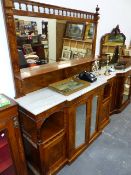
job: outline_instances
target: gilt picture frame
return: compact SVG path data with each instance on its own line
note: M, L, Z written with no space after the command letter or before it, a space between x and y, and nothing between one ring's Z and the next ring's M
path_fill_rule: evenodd
M89 82L82 80L72 77L70 78L68 78L63 80L49 85L49 89L50 88L56 91L57 92L58 92L66 96L67 96L84 88L88 87L90 84Z
M85 31L86 24L84 23L71 22L67 22L66 25L64 37L67 38L78 40L83 40Z

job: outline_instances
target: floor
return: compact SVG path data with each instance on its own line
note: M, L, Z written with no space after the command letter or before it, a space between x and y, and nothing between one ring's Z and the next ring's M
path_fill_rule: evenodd
M102 135L85 151L69 166L67 165L56 175L131 175L131 103L122 113L111 116L111 121L109 125L104 129Z

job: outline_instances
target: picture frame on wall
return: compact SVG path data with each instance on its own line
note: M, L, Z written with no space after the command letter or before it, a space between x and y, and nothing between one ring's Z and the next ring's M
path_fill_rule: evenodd
M68 23L67 21L66 26L64 37L67 38L79 40L82 40L84 38L84 34L86 25L85 23L69 22Z

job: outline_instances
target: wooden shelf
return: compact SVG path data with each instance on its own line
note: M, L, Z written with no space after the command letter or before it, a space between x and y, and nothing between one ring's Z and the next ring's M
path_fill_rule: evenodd
M123 46L123 43L116 43L110 42L112 43L107 43L103 44L103 46L112 47L119 46Z
M91 45L93 41L91 39L87 40L80 40L68 38L63 38L63 40L66 40L78 42L89 43L91 43Z
M45 122L44 122L42 127L41 130L41 134L42 140L44 143L55 137L59 134L63 132L64 130L64 116L63 112L59 112L55 113L48 117Z

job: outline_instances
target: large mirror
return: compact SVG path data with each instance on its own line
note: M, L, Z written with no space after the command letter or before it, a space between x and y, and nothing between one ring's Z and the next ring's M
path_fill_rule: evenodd
M15 21L16 35L17 43L17 47L19 55L19 64L20 68L23 68L42 64L55 63L53 62L65 61L80 58L87 58L93 56L93 44L95 33L95 25L94 23L86 22L76 22L64 20L50 19L46 18L42 18L22 16L15 15L14 17Z
M99 8L97 5L95 13L72 9L31 1L25 0L26 1L16 0L3 0L2 3L5 20L5 22L7 29L7 34L14 77L16 93L16 97L22 96L28 93L41 88L46 87L51 83L55 82L56 80L59 81L69 76L68 71L62 71L63 69L67 69L74 66L78 66L82 63L84 66L89 63L92 63L93 58L95 54L96 39L97 27L99 16ZM50 75L50 73L54 75L53 71L57 73L56 77ZM76 68L74 68L75 70L73 74L77 74L78 72ZM64 62L64 66L58 67ZM31 82L32 86L29 85Z

